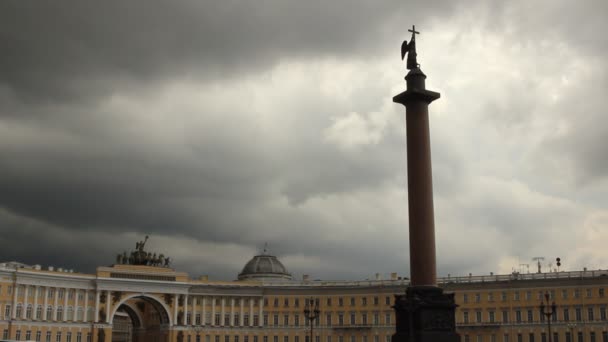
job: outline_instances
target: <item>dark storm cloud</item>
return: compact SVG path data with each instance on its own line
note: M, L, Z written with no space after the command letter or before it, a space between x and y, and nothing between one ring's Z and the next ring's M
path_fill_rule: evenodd
M0 7L0 44L3 50L0 60L1 82L22 98L29 101L56 99L60 101L81 99L115 91L118 84L134 80L146 82L178 77L205 77L218 78L235 77L272 66L279 60L287 58L317 58L325 55L360 56L373 54L386 40L382 34L389 24L405 32L406 22L425 17L430 13L439 14L449 9L449 3L433 2L405 7L401 1L386 1L382 2L356 1L193 1L65 1L47 2L25 1L3 1Z

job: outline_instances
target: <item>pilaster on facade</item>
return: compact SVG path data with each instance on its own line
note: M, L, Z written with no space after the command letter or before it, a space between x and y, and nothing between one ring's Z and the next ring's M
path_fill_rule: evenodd
M44 306L42 310L42 316L44 321L46 321L48 320L47 313L49 291L49 287L45 287L44 290L44 298L43 300Z
M94 318L94 322L97 323L99 322L100 301L100 290L96 290L95 292L96 298L95 307Z
M58 300L58 288L53 288L53 298L54 302L53 307L53 314L52 319L53 321L57 321Z

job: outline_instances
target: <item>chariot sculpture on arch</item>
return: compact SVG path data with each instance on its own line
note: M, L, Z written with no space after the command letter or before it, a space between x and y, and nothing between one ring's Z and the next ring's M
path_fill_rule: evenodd
M162 253L150 252L146 252L144 248L149 238L150 237L146 235L143 241L136 242L135 249L128 254L126 251L116 256L116 264L139 265L152 266L159 267L163 267L170 268L171 258L167 257Z

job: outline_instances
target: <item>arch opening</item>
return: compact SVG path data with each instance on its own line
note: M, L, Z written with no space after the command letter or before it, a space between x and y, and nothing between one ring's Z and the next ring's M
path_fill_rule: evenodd
M168 342L170 321L167 311L156 299L145 296L134 296L124 300L117 308L112 318L112 342Z

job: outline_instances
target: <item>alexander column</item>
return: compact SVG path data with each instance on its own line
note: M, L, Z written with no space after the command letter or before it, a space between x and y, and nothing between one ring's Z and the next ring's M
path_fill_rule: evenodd
M410 263L411 282L404 295L396 296L395 306L396 316L396 332L391 342L459 342L459 337L455 331L455 306L453 294L444 294L442 289L437 287L432 177L428 104L439 98L441 94L426 89L425 84L426 75L422 72L418 63L415 42L416 31L414 26L410 31L412 35L410 42L404 41L401 50L402 60L407 53L407 67L409 71L405 78L408 89L393 98L394 102L403 104L406 108L407 156L408 186L409 229Z

